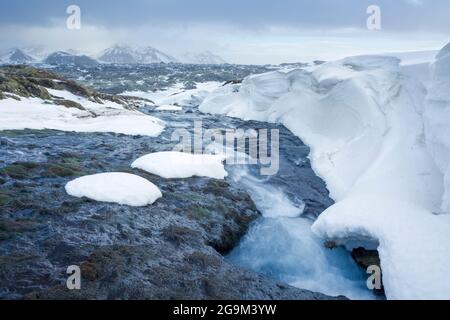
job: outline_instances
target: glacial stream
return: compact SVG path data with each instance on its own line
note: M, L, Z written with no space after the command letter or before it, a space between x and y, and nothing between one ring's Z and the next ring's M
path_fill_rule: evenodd
M373 294L366 286L367 275L353 260L349 252L343 248L327 249L323 240L316 237L311 230L311 226L319 214L333 203L328 194L325 183L314 174L308 158L309 148L299 139L283 126L253 121L246 122L242 120L219 115L208 115L200 113L196 107L185 107L181 113L161 112L151 112L151 114L167 122L169 126L163 134L163 139L169 140L173 131L182 127L193 133L193 122L201 120L204 130L211 129L279 129L280 166L277 174L270 176L261 176L260 165L225 165L229 174L227 181L243 189L250 195L263 217L255 222L240 243L227 257L232 263L297 287L334 296L342 295L352 299L375 299Z
M72 264L74 259L82 261L93 247L117 244L126 245L130 243L146 245L154 241L145 230L148 217L146 210L115 206L108 204L72 199L64 191L63 187L72 174L78 175L112 171L131 172L130 163L138 157L151 152L172 150L179 142L171 139L175 129L185 129L193 134L195 122L201 121L202 129L224 130L229 129L279 129L280 167L275 175L261 176L259 165L225 165L229 175L226 180L234 188L242 189L250 195L262 216L253 223L248 232L225 258L231 263L293 286L333 296L342 295L352 299L375 299L374 295L366 287L367 274L352 260L350 253L342 248L332 250L325 248L323 240L315 237L310 228L315 219L334 202L329 197L325 183L314 174L308 158L310 149L283 126L200 113L195 102L178 112L158 111L152 107L144 108L145 112L166 122L166 128L160 136L155 138L105 134L80 134L47 130L35 131L31 130L4 132L0 133L0 167L9 166L13 178L3 182L12 187L3 196L12 197L14 207L10 213L11 217L25 219L26 225L14 226L29 231L14 237L3 235L5 240L0 247L0 255L9 255L15 268L29 280L11 282L8 290L0 288L0 297L20 298L23 293L61 283L63 267ZM152 209L157 210L175 207L179 211L186 213L187 208L183 207L182 198L198 199L197 215L201 218L203 212L200 207L209 205L204 198L197 196L198 184L207 179L188 179L169 183L163 179L155 178L167 196ZM101 89L113 79L123 79L113 75L119 71L124 73L123 77L128 77L128 69L112 69L112 74L99 70L90 84ZM29 169L18 172L14 162L28 163ZM253 70L238 70L227 78L246 76L238 72L257 72ZM74 70L69 68L66 74L83 79ZM46 171L52 171L50 175L43 175L40 168L41 163ZM25 258L35 262L17 266ZM58 266L56 270L49 270L49 261ZM117 217L109 212L120 212ZM193 66L191 72L196 74L197 70ZM143 75L149 71L143 68ZM5 276L5 282L12 277ZM127 85L126 89L135 89ZM55 245L55 250L48 252Z

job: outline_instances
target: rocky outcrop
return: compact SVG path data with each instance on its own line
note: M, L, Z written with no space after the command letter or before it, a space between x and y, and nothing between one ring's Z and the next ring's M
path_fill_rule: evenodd
M6 66L0 67L0 99L9 98L20 99L21 97L28 98L32 97L42 99L54 104L63 105L69 108L73 108L84 109L79 103L51 95L47 89L64 90L69 92L77 96L83 97L97 103L102 104L108 101L118 103L128 109L134 109L146 104L153 104L153 102L147 99L132 97L111 95L99 92L79 84L74 81L66 79L50 71L39 69L30 66L18 65L16 66Z

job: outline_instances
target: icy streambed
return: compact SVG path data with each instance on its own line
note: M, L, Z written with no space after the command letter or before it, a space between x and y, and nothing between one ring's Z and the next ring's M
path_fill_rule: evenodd
M168 123L162 139L170 137L173 130L182 127L192 132L194 121L202 120L204 129L216 128L263 129L278 129L280 133L280 169L275 176L260 176L259 165L227 165L228 181L249 193L263 217L253 224L248 233L241 242L227 257L232 263L297 287L334 296L343 295L351 299L372 299L376 298L366 287L367 275L353 260L349 252L342 248L332 250L325 248L324 241L312 233L311 226L317 216L333 203L323 182L313 171L308 157L310 150L303 142L282 126L253 121L246 122L242 120L219 115L213 116L199 113L196 107L185 107L182 113L154 112L150 113Z
M347 251L341 248L331 250L324 247L324 242L311 232L311 227L313 220L302 216L304 207L293 204L281 190L265 183L249 172L244 170L235 174L234 179L248 191L263 217L253 225L238 247L229 254L228 259L236 264L297 287L334 296L343 295L351 299L374 299L373 294L367 290L365 274L355 263Z
M259 166L227 166L228 182L247 191L253 199L263 217L254 223L240 244L228 256L229 261L235 264L298 287L335 296L343 295L353 299L367 299L374 298L372 294L366 287L366 274L355 263L348 252L343 249L330 250L325 248L322 240L313 235L311 226L317 216L333 204L323 181L315 175L308 160L309 148L284 127L267 123L241 120L224 116L202 114L197 109L198 104L195 100L192 104L181 103L183 108L174 112L152 108L143 111L166 122L166 129L159 137L134 137L119 135L84 133L76 134L53 131L19 131L0 134L5 147L0 154L0 163L9 164L19 161L51 162L54 155L64 153L79 153L92 159L91 163L97 163L96 158L105 159L95 168L89 168L89 173L130 170L131 161L151 151L163 151L172 150L176 142L171 140L173 131L182 128L192 132L195 121L202 121L204 129L225 129L229 128L252 129L278 129L280 133L280 169L276 175L265 177L259 176ZM54 193L61 197L66 197L59 185L51 185L29 193L30 201L38 204L43 193ZM104 229L101 241L116 243L114 232ZM95 202L90 204L94 210L103 211L104 204ZM34 250L34 242L24 238L24 243ZM181 98L192 102L191 93L186 93ZM12 247L20 246L20 240L10 242ZM37 231L37 237L46 236L45 231ZM40 184L50 181L45 177L40 177ZM99 239L89 239L89 243L98 243ZM6 252L10 252L9 247L3 247ZM78 166L77 159L70 159ZM135 211L127 211L130 215ZM27 211L22 214L32 214Z

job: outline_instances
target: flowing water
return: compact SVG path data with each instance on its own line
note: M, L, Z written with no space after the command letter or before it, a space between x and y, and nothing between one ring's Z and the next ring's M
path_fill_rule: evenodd
M312 233L311 226L319 214L334 202L329 198L325 183L313 173L308 157L309 149L303 142L282 126L253 121L247 122L238 119L217 115L207 115L199 113L196 107L185 108L182 113L151 113L168 122L172 128L183 127L193 132L193 122L201 120L205 129L277 129L280 133L280 167L278 173L272 176L261 176L259 165L227 165L226 169L229 173L228 180L244 189L249 193L263 217L254 223L248 233L237 247L228 255L228 259L235 264L297 287L334 296L343 295L353 299L374 299L372 292L367 289L366 282L367 276L363 270L359 268L344 248L328 249L324 246L324 242ZM167 129L164 135L168 138L173 129Z
M16 132L2 138L3 147L0 153L0 163L8 164L16 161L45 159L62 152L92 153L92 157L105 157L105 166L97 170L115 169L124 167L143 152L171 150L176 143L170 139L175 129L184 128L191 132L194 128L194 121L202 121L203 129L278 129L280 133L280 167L277 175L261 176L259 165L227 165L226 168L229 173L228 182L245 190L249 193L263 217L255 222L240 243L227 257L232 263L298 287L331 295L343 295L355 299L371 299L375 298L366 286L366 273L355 264L348 252L341 248L332 250L326 249L322 240L317 238L311 231L311 225L320 213L333 203L328 194L325 183L313 173L308 157L310 149L285 128L281 126L258 122L247 122L229 117L203 114L199 112L196 105L185 106L181 112L159 112L150 107L144 111L167 122L167 128L160 137L152 138L102 134L81 134L50 132ZM46 187L44 179L38 193L33 193L28 196L39 198L39 192L50 192L54 186ZM106 80L90 78L91 84L97 82L110 84ZM106 77L100 71L98 77ZM66 70L65 74L70 74L72 70ZM110 238L101 241L112 242ZM127 84L126 89L134 89ZM103 204L97 204L100 210Z

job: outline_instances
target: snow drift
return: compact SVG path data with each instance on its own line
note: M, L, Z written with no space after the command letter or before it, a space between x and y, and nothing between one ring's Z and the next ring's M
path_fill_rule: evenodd
M160 190L151 182L141 177L135 175L124 173L104 173L82 177L74 180L68 183L65 188L67 193L75 197L86 197L98 201L115 203L132 206L144 206L152 204L158 199L162 197Z
M242 83L221 88L212 93L199 107L202 112L217 113L244 119L282 123L311 147L311 160L315 172L324 179L336 204L323 213L313 226L313 231L320 236L348 246L377 245L382 263L384 285L387 297L393 299L450 298L450 281L445 267L450 260L450 216L433 216L440 211L443 191L443 175L429 154L424 129L423 114L425 110L426 89L420 82L402 73L399 58L375 56L359 56L324 64L309 72L300 69L285 73L276 71L246 78ZM448 161L450 154L438 150L439 155ZM450 136L440 132L434 135L443 138ZM447 161L442 161L442 166L448 165ZM439 146L439 150L450 150Z
M228 175L224 168L223 161L226 159L221 155L212 155L192 154L186 153L169 151L171 152L160 152L149 154L138 159L132 164L132 168L137 168L162 177L168 179L176 178L203 177L208 177L218 179L223 179Z

